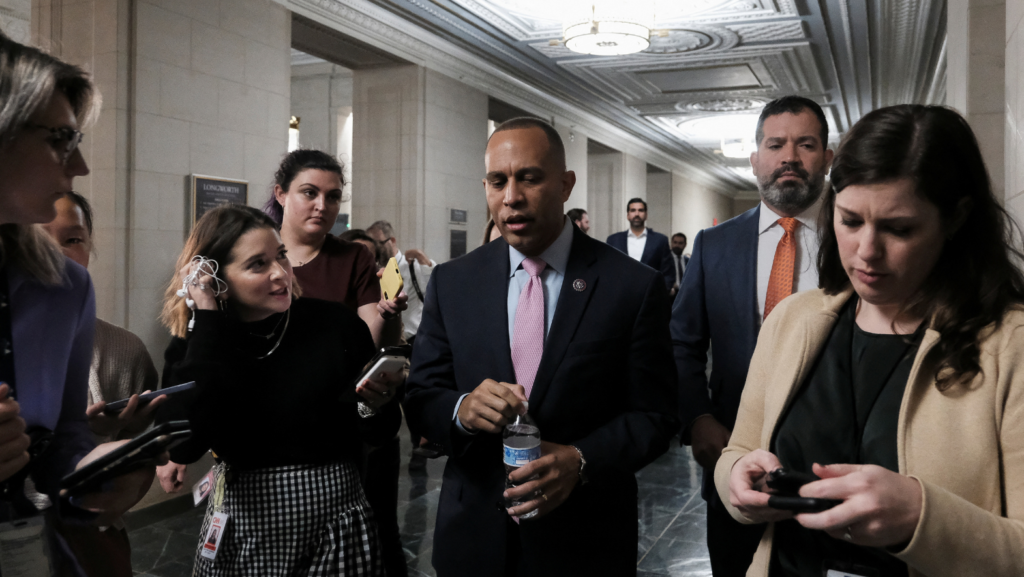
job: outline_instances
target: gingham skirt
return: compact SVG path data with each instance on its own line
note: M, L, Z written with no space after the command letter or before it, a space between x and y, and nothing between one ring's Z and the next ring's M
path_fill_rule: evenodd
M382 577L384 573L375 523L371 509L364 495L356 467L349 463L334 463L326 465L295 465L237 472L219 464L227 478L222 510L228 514L228 521L215 560L210 560L199 555L214 511L214 499L211 493L195 559L194 577L294 577L363 576Z

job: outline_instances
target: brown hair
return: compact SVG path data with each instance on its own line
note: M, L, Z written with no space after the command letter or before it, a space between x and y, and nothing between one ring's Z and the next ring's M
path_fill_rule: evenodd
M489 218L487 223L485 226L481 245L491 243L491 235L493 230L496 225L493 218Z
M339 176L342 188L346 185L342 166L336 158L325 152L314 149L296 149L285 156L274 175L274 183L287 193L295 178L302 172L310 169L331 172ZM262 209L279 225L283 223L283 208L277 200L272 185L269 197Z
M937 207L949 233L937 263L916 295L904 304L900 314L922 315L941 336L931 353L938 359L935 377L941 391L957 384L970 382L980 371L979 335L989 324L998 327L1004 314L1015 304L1024 302L1024 276L1014 263L1024 259L1019 249L1020 230L994 196L977 141L967 122L955 111L940 106L900 105L872 111L854 125L841 143L833 161L830 190L825 193L819 229L821 243L818 257L819 285L829 294L836 294L849 286L849 279L841 263L834 226L835 196L851 185L876 184L907 178L913 181L920 196ZM965 206L969 210L960 227L952 231Z
M179 273L197 254L216 261L219 265L220 275L232 261L232 250L240 238L249 231L261 228L279 230L279 226L267 215L259 210L248 206L231 204L220 206L209 211L202 216L193 229L177 261L168 287L166 291L160 321L169 329L173 336L185 339L190 312L183 298L178 297L176 293L181 287L182 283ZM292 293L294 298L298 298L302 293L293 275Z
M0 33L0 149L9 145L26 125L34 114L49 103L55 92L61 92L67 97L80 125L85 126L93 121L99 110L100 97L88 75L79 67L66 63L38 49L21 44ZM58 284L62 282L65 258L56 243L35 223L9 223L0 226L0 263L10 263L44 284Z

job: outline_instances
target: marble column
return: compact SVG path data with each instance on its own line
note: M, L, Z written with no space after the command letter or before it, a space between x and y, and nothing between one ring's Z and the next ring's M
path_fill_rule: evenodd
M414 65L354 71L353 98L352 205L353 227L362 228L379 219L388 220L394 226L400 247L422 249L434 260L442 262L451 258L450 243L453 231L466 233L468 251L479 246L487 211L482 181L488 120L486 94L439 73ZM451 223L452 209L466 212L466 223Z
M946 103L964 114L976 135L992 180L992 185L997 197L1004 198L1004 141L1005 105L1005 65L1007 61L1007 47L1005 39L1007 5L1003 0L949 0L947 4L947 46L948 54Z

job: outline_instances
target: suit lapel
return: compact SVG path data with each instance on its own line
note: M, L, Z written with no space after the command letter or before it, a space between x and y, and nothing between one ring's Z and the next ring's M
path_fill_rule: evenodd
M749 305L741 308L741 322L746 326L751 327L751 334L755 343L761 324L758 314L757 271L760 205L757 206L751 216L751 221L745 224L740 240L739 254L743 260L740 264L739 269L744 272L740 279L741 285L737 294L747 295L751 300L747 301Z
M641 257L641 263L647 264L651 260L654 249L653 235L651 231L648 229L644 250ZM659 266L649 265L657 269L659 269ZM628 230L626 234L632 234Z
M597 289L598 277L597 272L591 266L596 259L596 255L588 244L588 239L582 232L575 230L572 246L550 331L545 342L544 352L530 393L531 412L541 404L549 388L554 375L560 365L593 293ZM585 284L584 290L579 291L574 288L574 283L581 279Z
M509 249L507 244L502 238L491 242L500 245L487 260L483 278L487 280L482 285L484 305L480 310L481 322L478 326L483 328L488 334L482 335L481 342L490 343L492 357L496 363L494 369L498 372L492 377L496 380L511 383L517 382L511 359L508 318L508 287L510 274ZM496 330L498 334L495 338L491 332Z

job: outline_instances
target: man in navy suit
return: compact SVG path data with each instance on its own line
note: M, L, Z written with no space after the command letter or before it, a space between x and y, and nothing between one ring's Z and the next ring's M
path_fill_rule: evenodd
M733 429L749 365L766 308L766 294L775 266L775 254L784 235L792 235L796 245L791 292L817 288L817 259L816 218L825 175L833 155L827 148L828 126L820 106L805 98L788 96L768 103L760 115L755 136L758 148L750 157L762 201L758 206L718 226L699 232L672 313L671 329L679 382L683 441L692 445L694 456L705 470L703 496L707 502L707 538L714 577L744 576L763 532L763 525L741 525L729 515L714 489L714 467ZM710 382L706 373L709 344L714 354Z
M563 207L575 183L575 173L566 170L564 148L556 130L539 119L521 118L502 123L488 141L484 182L489 210L502 237L461 258L438 266L431 277L407 383L406 415L412 425L443 447L448 457L439 498L432 561L439 576L496 577L502 576L635 575L638 534L637 487L634 472L664 453L678 427L675 378L668 327L669 302L661 275L580 232L565 216ZM509 475L517 487L505 491L506 474L502 459L502 428L527 408L542 434L541 456ZM526 502L506 510L506 497ZM513 519L537 510L536 517Z
M627 202L627 217L630 223L630 230L611 234L607 240L608 244L631 257L656 270L661 272L665 280L666 288L671 289L675 281L675 271L667 237L644 226L647 219L647 205L645 201L639 198L633 198Z

